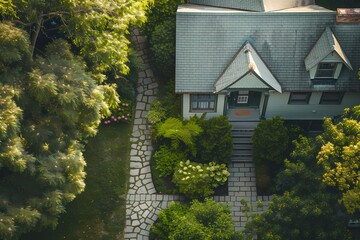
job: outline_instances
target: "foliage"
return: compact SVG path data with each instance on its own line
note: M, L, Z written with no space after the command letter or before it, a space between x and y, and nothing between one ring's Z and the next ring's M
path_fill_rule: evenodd
M59 223L55 230L45 229L40 232L35 231L24 235L21 239L47 240L52 239L82 239L95 240L114 239L118 238L124 228L126 219L126 199L127 187L129 176L129 156L128 158L130 144L128 136L131 132L132 128L130 124L116 124L108 126L101 126L97 135L93 138L89 139L84 154L87 163L86 170L87 175L85 180L86 186L85 191L81 194L73 201L66 206L66 213L62 214L59 220Z
M153 156L154 160L156 163L156 168L159 172L159 176L162 177L171 175L174 171L175 168L180 162L185 160L185 154L182 152L178 152L171 149L165 146L161 146L159 150L155 152Z
M351 214L359 213L360 207L360 127L360 122L357 120L350 117L346 117L336 125L331 122L331 119L325 119L324 126L324 133L316 139L322 144L321 148L316 158L319 164L324 168L323 181L330 186L336 186L342 194L340 200L344 205L348 213Z
M285 169L278 175L277 184L277 188L285 194L278 196L273 196L269 209L262 213L250 214L252 220L246 225L246 233L251 236L255 234L264 240L281 239L292 239L297 240L312 239L351 239L346 229L346 216L338 214L343 209L338 202L339 195L331 189L322 181L322 177L324 170L318 166L315 160L317 155L321 148L321 143L314 139L302 137L295 142L295 149L291 154L291 158L285 161Z
M35 2L27 0L14 0L11 5L7 6L4 11L4 5L0 5L0 9L2 13L13 13L2 15L2 20L11 21L28 30L32 38L31 44L33 53L36 46L40 48L42 43L37 42L41 33L46 36L55 32L64 34L80 49L80 53L91 63L93 72L105 72L113 69L117 73L126 73L130 70L127 65L128 59L129 41L127 37L129 26L143 23L146 19L145 15L145 11L148 5L153 0L143 0L133 1L125 0L75 0L53 1L47 1L43 0Z
M230 207L222 204L217 204L214 200L206 199L204 203L195 200L191 202L191 206L188 207L179 203L172 202L169 207L163 210L159 213L157 222L151 227L150 239L160 239L164 240L171 239L197 240L199 239L210 240L221 239L225 240L236 239L243 239L242 236L234 231L234 226L231 220Z
M175 31L176 17L175 19L177 6L186 2L183 0L158 0L153 2L155 3L148 9L147 14L148 20L144 26L145 34L149 37L151 45L151 49L154 56L155 69L159 75L166 78L170 78L174 75L175 69L175 41L176 35Z
M105 119L103 122L106 125L108 125L112 123L116 123L127 122L125 123L131 122L132 118L132 109L131 102L127 100L122 100L121 105L120 103L119 107L112 111L111 117Z
M227 164L230 159L232 155L233 145L232 132L231 134L232 125L228 122L228 117L224 116L219 116L204 120L205 115L200 118L195 117L194 119L200 126L204 131L197 138L198 153L196 159L197 161L205 163L211 162L222 163Z
M192 162L188 160L185 162L181 161L177 167L174 172L173 181L179 188L179 191L184 194L191 199L196 198L203 198L208 196L214 193L214 188L225 183L230 173L229 173L225 164L221 164L221 165L211 162L208 164L203 164Z
M156 26L154 30L151 35L151 41L150 39L151 46L151 50L153 54L154 67L158 73L162 76L166 77L170 77L174 74L175 70L175 36L176 28L174 20L167 20Z
M181 144L185 145L185 146L190 148L193 155L195 155L196 151L194 138L198 135L203 131L200 126L193 121L189 121L185 123L178 119L174 118L169 118L162 123L157 124L157 137L162 137L171 140L171 147L174 149L181 149Z
M0 214L2 220L1 225L0 238L5 239L16 238L22 234L36 227L55 227L59 214L65 211L64 205L73 200L75 196L84 190L84 181L85 175L84 168L86 164L83 155L83 143L87 137L95 135L101 118L109 113L110 106L119 99L111 86L101 86L86 72L84 63L70 52L70 47L65 41L56 41L46 49L45 56L37 57L35 61L31 61L31 54L30 45L24 32L7 23L0 23L0 46L2 50L0 56L0 93L1 97L0 104L2 108L0 122Z
M151 107L146 117L151 124L156 124L165 120L166 116L165 108L164 107L161 102L157 99L155 99L151 105Z
M289 139L287 129L284 125L284 120L279 117L274 117L273 119L267 120L262 120L256 128L255 128L253 137L254 157L254 161L259 164L269 162L267 163L272 163L277 166L281 166L285 157L285 154L289 143Z
M332 196L325 195L326 199L323 194L313 194L309 196L299 196L293 192L287 192L282 196L274 196L268 210L263 213L257 213L252 216L252 221L248 222L244 233L250 236L256 235L263 240L280 240L284 239L301 240L336 240L341 239L348 240L352 239L350 233L345 229L344 219L339 218L331 203L327 201Z
M146 35L149 36L153 33L156 27L165 21L171 20L175 23L175 18L178 5L185 3L185 0L158 0L153 2L148 9L146 14L147 18L147 22L144 26L144 30Z

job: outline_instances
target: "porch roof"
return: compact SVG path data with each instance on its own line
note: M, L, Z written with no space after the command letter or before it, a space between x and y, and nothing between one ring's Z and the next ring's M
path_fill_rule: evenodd
M214 85L214 92L218 93L219 92L228 88L235 84L240 86L243 81L247 88L267 88L275 90L281 93L282 89L278 81L261 58L256 50L250 42L245 42L238 52L235 55L218 79L216 81ZM257 78L249 78L248 75L253 75Z

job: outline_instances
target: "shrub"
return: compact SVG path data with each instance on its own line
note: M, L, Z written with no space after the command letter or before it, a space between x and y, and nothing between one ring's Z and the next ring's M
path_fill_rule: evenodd
M165 146L161 146L159 150L155 152L154 157L153 155L154 160L156 163L156 168L159 172L159 176L162 177L168 176L172 174L175 168L179 163L181 161L185 160L185 154L181 152L174 151Z
M284 125L284 120L279 117L274 118L269 120L262 120L259 124L255 129L254 134L252 139L253 141L254 152L253 152L255 164L260 164L264 163L269 164L276 166L282 166L285 158L286 152L288 148L289 140L287 128Z
M218 186L225 183L230 173L229 173L225 164L220 165L212 162L208 164L203 164L192 162L188 160L185 162L181 161L175 170L173 178L173 181L178 188L180 192L191 199L196 198L203 198L208 196L214 193L214 189Z
M204 203L200 202L196 200L192 201L190 207L178 203L172 202L169 207L163 210L159 213L157 222L152 227L150 231L150 239L162 239L160 240L177 239L195 240L202 239L210 240L221 239L226 240L235 239L243 239L241 233L236 233L234 230L234 225L231 219L230 209L228 205L217 203L211 199L205 199Z
M166 114L165 109L160 101L156 99L151 105L151 107L146 117L151 124L156 124L163 121L166 117Z
M183 121L179 119L175 118L169 118L163 123L159 123L157 126L157 138L161 137L166 138L171 140L171 147L175 150L185 150L181 147L188 147L193 155L195 155L196 151L194 138L202 132L202 130L200 126L194 122L190 122L183 123Z
M129 101L124 99L119 105L118 108L114 109L112 112L112 116L108 118L104 119L103 123L106 125L108 125L112 123L129 122L131 122L132 119L131 112L132 114L132 110L131 101Z
M204 116L197 120L204 131L198 136L198 148L197 161L204 163L213 162L219 163L219 164L223 163L227 164L232 155L233 151L233 142L231 130L232 126L229 122L227 117L223 116L220 116L212 118L208 120L203 120Z
M174 75L175 69L175 36L176 28L174 20L167 20L156 26L151 36L151 41L150 39L151 46L151 50L153 54L153 60L155 64L154 66L157 73L164 77L170 77Z

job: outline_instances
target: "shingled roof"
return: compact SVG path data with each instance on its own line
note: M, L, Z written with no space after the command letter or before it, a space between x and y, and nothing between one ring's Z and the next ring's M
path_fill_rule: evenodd
M246 41L251 43L281 85L283 91L316 91L304 62L306 58L328 27L341 45L342 52L347 54L346 56L353 69L358 69L360 65L360 51L355 51L360 41L360 24L336 24L336 12L316 6L309 6L286 10L270 12L252 12L188 4L180 6L177 13L176 40L176 93L214 93L214 84L228 66L230 61ZM352 71L344 67L332 90L347 91L360 91L360 82L357 76L357 71Z
M239 86L246 86L246 88L257 89L255 88L272 89L281 92L281 87L279 83L268 68L250 42L245 42L244 44L237 53L222 74L214 84L215 92L217 93L225 89L234 85L238 82L240 82ZM255 78L248 78L247 75L255 75Z
M342 49L340 44L333 33L332 33L331 29L327 27L326 29L308 55L305 59L305 62L306 70L309 70L315 66L330 54L336 53L347 67L351 70L353 70L353 69L349 60Z

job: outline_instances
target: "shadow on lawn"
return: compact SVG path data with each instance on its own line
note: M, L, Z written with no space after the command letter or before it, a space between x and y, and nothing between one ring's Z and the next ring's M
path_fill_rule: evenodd
M126 217L125 213L126 201L126 197L129 175L129 151L130 147L129 138L132 127L130 124L114 124L109 126L101 126L96 137L90 139L86 147L85 158L87 163L86 172L87 174L85 191L81 194L72 202L67 205L66 210L67 212L60 217L58 227L54 230L45 230L39 233L34 232L24 235L21 240L50 240L70 239L78 240L85 239L89 240L112 239L123 239L122 232L124 228Z

